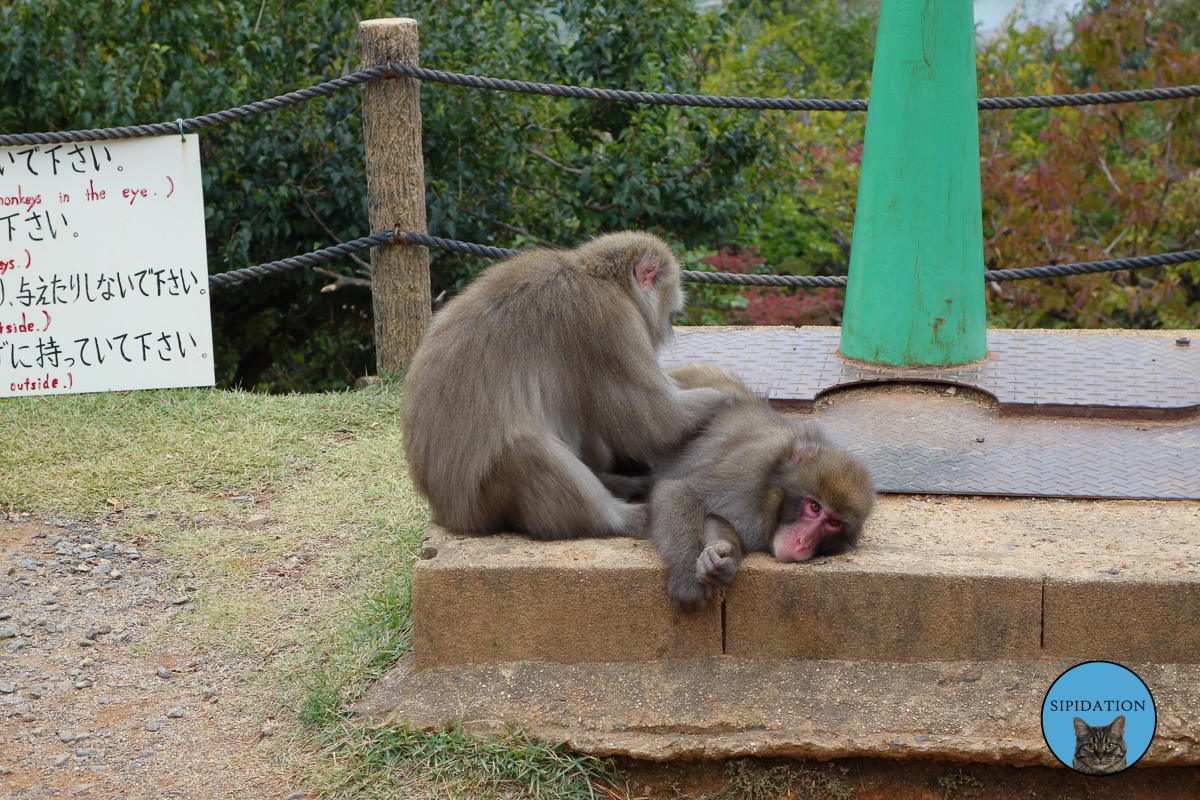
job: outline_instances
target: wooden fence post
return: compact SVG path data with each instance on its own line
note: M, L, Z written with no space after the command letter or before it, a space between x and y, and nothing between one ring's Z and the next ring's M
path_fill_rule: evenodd
M370 233L395 229L423 234L427 233L420 105L420 83L417 79L399 77L374 80L363 85L363 120ZM378 371L389 374L399 373L413 353L431 317L430 284L427 248L392 244L375 247L371 250L373 304ZM358 30L361 60L364 70L390 62L418 67L419 47L417 21L406 18L361 21Z

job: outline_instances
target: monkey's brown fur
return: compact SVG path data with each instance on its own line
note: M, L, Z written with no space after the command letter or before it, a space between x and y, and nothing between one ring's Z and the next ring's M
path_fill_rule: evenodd
M490 267L435 316L407 371L404 412L404 448L415 485L428 499L434 521L456 531L483 533L516 530L544 539L618 535L645 536L646 508L613 498L598 475L612 471L616 457L652 466L672 454L730 398L727 393L705 386L682 391L657 365L656 352L672 336L671 320L684 309L678 265L669 247L659 238L637 231L603 235L571 251L532 250ZM604 476L609 486L622 486L622 478Z
M841 524L841 530L824 536L812 556L836 552L853 546L875 502L871 476L854 457L829 445L814 423L789 420L771 409L765 400L754 396L738 377L709 365L691 364L667 372L682 388L718 387L737 395L737 402L721 410L669 465L658 470L649 503L651 535L669 569L668 592L674 604L683 611L699 611L710 597L712 586L726 585L733 579L744 550L772 552L774 541L791 521L798 519L801 505L811 499L832 510Z

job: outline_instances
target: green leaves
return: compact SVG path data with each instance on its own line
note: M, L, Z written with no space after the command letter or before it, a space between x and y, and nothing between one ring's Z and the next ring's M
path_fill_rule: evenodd
M737 230L739 222L770 183L748 177L771 153L765 125L751 114L497 94L429 86L422 93L431 233L512 247L514 234L498 223L520 228L543 240L569 245L597 233L625 228L654 228L683 243L710 243ZM720 17L700 17L686 0L608 4L577 0L542 9L494 1L483 14L472 4L461 0L428 5L419 15L423 33L422 63L445 70L566 84L696 93L706 73L701 56L726 41L712 34L728 24ZM444 286L463 284L479 265L435 253L434 268Z
M1145 255L1194 248L1200 236L1193 221L1200 216L1200 128L1196 103L1189 100L980 115L986 259L989 268L1018 267ZM1075 22L1075 37L1060 50L1046 32L1033 27L1018 29L1014 21L979 52L980 95L1023 95L1135 89L1185 85L1200 82L1200 54L1180 36L1181 31L1156 17L1154 5L1145 1L1120 5L1090 5ZM1194 327L1200 323L1200 284L1193 269L1169 268L1018 283L990 289L989 323L1007 327L1122 327L1133 328Z

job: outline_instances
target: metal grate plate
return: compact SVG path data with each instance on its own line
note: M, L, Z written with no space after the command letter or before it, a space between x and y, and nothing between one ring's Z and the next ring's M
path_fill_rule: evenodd
M986 406L961 396L952 398L932 391L924 395L912 389L891 392L874 387L839 398L828 408L818 408L814 418L833 441L859 457L870 470L880 491L896 492L1128 499L1200 499L1200 422L1146 422L1029 418L1000 418Z
M841 331L767 328L734 330L691 328L677 331L676 341L659 358L665 368L695 361L713 363L738 373L759 393L782 405L808 409L821 393L840 386L886 381L925 381L964 385L990 393L1000 404L1000 415L1021 414L1149 419L1186 419L1200 415L1200 341L1181 347L1173 339L1025 331L988 331L988 355L982 362L956 367L893 368L876 366L846 359L837 353Z

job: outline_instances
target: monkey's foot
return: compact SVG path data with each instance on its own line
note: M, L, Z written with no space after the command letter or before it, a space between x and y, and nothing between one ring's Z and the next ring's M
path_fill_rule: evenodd
M705 547L696 560L696 578L702 583L709 586L719 586L728 585L732 580L738 569L738 562L732 545L724 541L719 541Z
M676 579L668 582L668 594L675 607L682 613L694 613L702 610L711 596L711 590L710 586L692 580Z
M620 499L637 501L645 500L648 496L653 485L653 476L648 474L597 473L597 476L606 489Z

